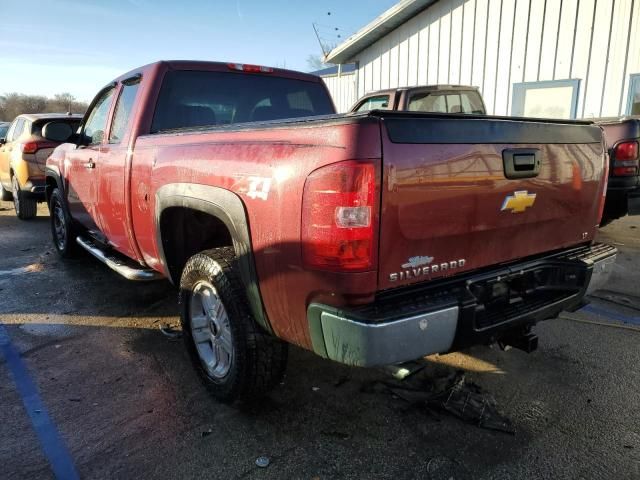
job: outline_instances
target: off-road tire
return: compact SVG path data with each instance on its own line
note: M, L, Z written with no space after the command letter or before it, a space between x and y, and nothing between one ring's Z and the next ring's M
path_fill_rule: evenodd
M4 188L4 187L0 182L0 200L5 201L12 201L13 199L12 193Z
M27 220L35 218L37 214L37 201L33 198L28 197L21 189L17 178L14 176L12 179L12 186L13 190L12 194L16 216L22 220Z
M280 382L285 372L288 352L287 344L262 330L257 324L250 311L245 288L240 279L234 250L230 246L204 251L193 256L187 261L181 277L179 296L183 336L193 364L200 377L211 394L223 402L248 401L261 397ZM190 320L191 314L191 297L196 284L207 281L214 287L227 313L232 340L233 354L228 372L221 378L216 378L209 374L201 361L192 333Z
M77 233L75 229L62 194L58 188L55 188L51 194L49 202L50 221L53 245L59 255L63 258L72 258L76 256L79 250L76 240ZM60 227L60 221L65 232L66 238L64 242L60 242L60 232L56 229Z

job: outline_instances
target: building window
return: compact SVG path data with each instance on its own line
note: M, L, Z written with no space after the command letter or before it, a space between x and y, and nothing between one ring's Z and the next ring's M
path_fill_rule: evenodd
M580 83L580 79L571 79L567 80L561 80L515 83L513 87L512 115L530 117L575 119L576 115Z
M640 115L640 74L631 74L630 77L629 89L627 109L627 115Z

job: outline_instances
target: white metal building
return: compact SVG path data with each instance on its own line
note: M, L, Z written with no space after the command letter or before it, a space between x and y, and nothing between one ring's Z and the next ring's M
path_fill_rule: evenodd
M365 93L380 89L423 84L461 84L479 86L488 110L492 114L568 118L587 118L640 113L640 0L403 0L329 52L325 61L338 64L356 63L353 74L334 75L325 79L339 109L344 111Z

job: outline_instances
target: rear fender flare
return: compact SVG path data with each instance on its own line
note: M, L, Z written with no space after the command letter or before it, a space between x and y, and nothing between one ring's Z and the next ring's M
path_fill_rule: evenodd
M160 220L163 212L167 209L173 207L187 208L205 213L215 217L224 223L231 235L234 249L238 258L239 272L246 289L248 301L253 315L260 326L270 333L273 331L266 315L258 285L258 281L254 258L251 246L251 239L245 207L241 199L234 192L218 187L187 183L174 183L162 186L156 193L155 217L156 231L156 242L159 258L164 270L173 284L178 285L179 279L173 278L167 263L162 237Z
M64 195L64 188L62 178L57 168L55 167L47 166L45 169L45 175L46 179L52 178L56 183L57 187L63 194L63 198L66 202L66 195ZM51 193L47 187L45 190L47 205L49 202Z

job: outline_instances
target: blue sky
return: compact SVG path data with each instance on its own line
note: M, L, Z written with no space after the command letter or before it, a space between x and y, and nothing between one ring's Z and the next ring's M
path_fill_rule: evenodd
M132 0L29 0L28 7L19 3L1 0L0 16L0 93L14 92L49 95L68 91L81 100L89 101L98 89L115 77L135 67L161 59L188 59L230 61L276 66L308 71L307 55L320 53L320 48L312 28L312 21L321 24L321 33L327 40L340 41L334 34L341 33L345 37L362 27L394 4L398 0L325 0L321 1L249 0L172 1Z

